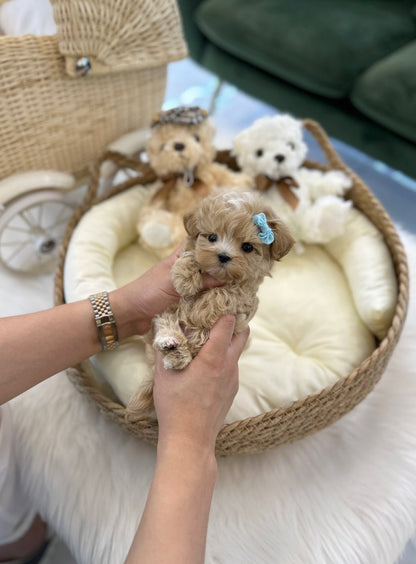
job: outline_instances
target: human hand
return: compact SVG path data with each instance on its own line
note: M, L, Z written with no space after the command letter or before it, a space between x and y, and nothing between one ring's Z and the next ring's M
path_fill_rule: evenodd
M238 389L238 360L245 346L249 333L248 329L242 333L234 336L235 317L228 315L219 320L211 330L209 339L189 365L182 371L166 370L163 365L162 355L158 352L156 358L155 377L153 393L154 401L159 424L159 447L163 448L166 444L174 442L179 448L190 445L193 449L207 448L213 451L215 447L215 441Z
M182 248L178 248L173 254L159 262L134 281L110 293L109 297L118 328L120 340L135 334L145 334L150 328L153 317L175 303L180 298L173 285L171 277L171 268L182 252ZM203 274L203 289L221 286L220 282L208 274Z

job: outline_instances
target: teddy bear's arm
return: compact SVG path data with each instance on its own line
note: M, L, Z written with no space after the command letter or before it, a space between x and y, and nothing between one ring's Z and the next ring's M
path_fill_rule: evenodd
M298 173L297 177L302 184L306 185L310 196L311 200L314 201L323 196L329 195L342 197L352 185L352 179L340 170L323 171L301 168Z
M199 266L191 252L184 252L180 258L176 260L172 268L172 281L175 288L179 295L184 296L193 296L202 290L203 286L203 281Z

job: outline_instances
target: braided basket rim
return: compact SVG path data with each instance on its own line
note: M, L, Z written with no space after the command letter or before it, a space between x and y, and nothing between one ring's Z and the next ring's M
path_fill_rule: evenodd
M350 175L353 181L353 186L347 195L358 209L366 215L380 230L389 249L394 265L398 286L397 302L393 318L386 336L377 345L372 354L362 361L352 372L318 392L296 401L286 407L276 409L224 425L217 438L216 452L220 456L247 453L258 453L303 438L335 422L352 409L372 390L381 377L400 336L406 317L409 295L409 279L406 253L398 234L387 212L363 181L341 161L318 123L305 119L304 124L318 140L329 161L328 165L306 160L303 166L324 171L338 168ZM55 305L65 303L63 285L63 271L66 253L73 231L84 214L92 207L136 185L145 185L157 180L149 166L116 153L107 152L96 164L89 191L84 202L75 212L69 224L61 246L55 280ZM82 364L67 370L68 377L80 391L87 394L104 414L123 428L148 443L157 444L158 425L156 420L148 417L132 422L127 420L125 407L102 392L90 377ZM116 186L103 196L97 197L99 170L103 160L111 159L120 166L128 166L141 172L142 176L130 179ZM236 163L230 152L226 150L217 152L217 160L235 169Z

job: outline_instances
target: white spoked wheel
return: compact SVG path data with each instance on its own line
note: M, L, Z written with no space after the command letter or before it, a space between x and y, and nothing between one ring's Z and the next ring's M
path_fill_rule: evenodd
M58 252L66 227L74 209L72 204L67 201L64 194L55 189L45 189L28 193L6 205L0 215L0 262L12 270L22 272L34 272L52 265L56 260Z

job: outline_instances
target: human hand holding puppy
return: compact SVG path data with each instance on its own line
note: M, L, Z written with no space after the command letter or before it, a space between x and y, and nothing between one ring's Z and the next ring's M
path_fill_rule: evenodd
M159 425L159 436L155 474L142 518L125 564L137 562L155 563L164 562L202 563L204 559L207 527L211 501L217 473L217 465L215 457L215 441L238 388L238 359L247 341L248 329L239 335L234 335L235 321L234 316L224 316L211 329L210 338L187 368L180 372L165 369L159 352L156 361L154 399Z
M182 246L168 257L157 263L137 279L122 287L110 293L110 299L113 306L113 310L117 309L118 314L117 319L120 340L132 335L144 335L149 331L152 319L158 314L177 303L179 295L172 282L171 271L174 264L181 254ZM222 283L206 272L201 277L201 289L213 288L221 285Z
M154 400L159 426L159 446L170 442L185 443L198 449L203 445L209 445L214 451L215 441L238 389L238 360L246 344L249 332L248 328L242 333L234 336L235 318L229 315L221 318L211 330L209 339L191 363L183 371L165 370L161 353L157 354L155 371Z

